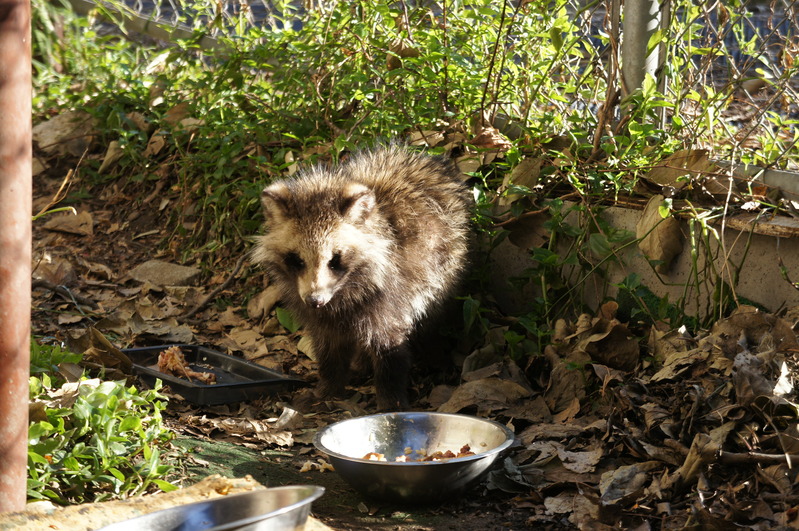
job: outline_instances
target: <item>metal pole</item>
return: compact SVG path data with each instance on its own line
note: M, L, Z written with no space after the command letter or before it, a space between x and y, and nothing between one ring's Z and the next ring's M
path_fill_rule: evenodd
M659 57L657 46L651 53L647 55L647 45L650 38L658 28L660 23L660 5L658 0L625 0L623 7L623 22L621 51L622 61L623 96L627 96L641 87L646 73L655 74Z
M26 498L30 334L31 284L32 147L31 128L31 15L30 0L0 0L0 513L24 509Z

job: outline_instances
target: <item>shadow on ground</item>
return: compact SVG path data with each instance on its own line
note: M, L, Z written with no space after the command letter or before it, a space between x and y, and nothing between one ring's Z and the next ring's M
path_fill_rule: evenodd
M193 484L210 475L217 474L227 477L242 477L249 475L265 486L274 486L308 484L323 486L326 490L325 494L313 504L312 515L334 529L388 529L401 531L418 530L442 530L455 529L467 531L529 528L526 524L529 513L512 504L509 495L485 494L483 485L477 486L455 499L433 506L403 506L365 499L353 490L333 472L300 472L301 465L312 456L300 455L300 450L291 451L255 450L229 443L180 437L175 444L188 452L191 458L186 461L185 474L187 484Z

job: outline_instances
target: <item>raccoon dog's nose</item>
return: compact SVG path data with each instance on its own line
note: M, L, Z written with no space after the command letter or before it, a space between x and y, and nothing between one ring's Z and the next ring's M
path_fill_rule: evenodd
M326 301L323 296L311 294L306 297L305 301L307 305L313 308L320 308L325 305Z

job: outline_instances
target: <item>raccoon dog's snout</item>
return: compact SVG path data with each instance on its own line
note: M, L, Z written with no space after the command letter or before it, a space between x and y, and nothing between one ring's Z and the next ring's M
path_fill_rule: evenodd
M305 303L312 308L318 309L324 306L327 302L326 298L321 295L315 294L310 294L305 299Z
M262 195L267 230L253 250L253 258L264 266L272 283L279 288L281 300L303 326L312 343L319 370L318 394L324 398L344 390L352 362L366 355L373 367L378 409L401 409L408 406L407 393L411 365L410 338L420 324L452 293L465 267L469 237L469 194L453 164L447 159L412 153L395 145L355 154L345 163L335 168L317 166L266 187Z

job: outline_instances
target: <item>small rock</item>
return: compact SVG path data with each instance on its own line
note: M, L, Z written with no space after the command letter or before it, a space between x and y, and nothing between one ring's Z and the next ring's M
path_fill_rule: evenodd
M198 268L174 264L159 260L151 260L137 266L128 273L129 277L140 282L149 282L156 285L163 286L183 286L192 284L197 278L201 272Z

